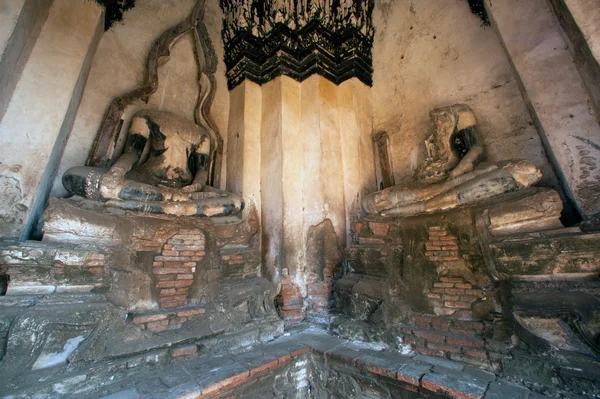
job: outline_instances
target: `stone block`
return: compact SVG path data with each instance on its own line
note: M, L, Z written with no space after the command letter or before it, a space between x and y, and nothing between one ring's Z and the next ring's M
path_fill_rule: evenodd
M420 379L427 373L431 371L432 365L430 364L416 361L412 361L405 365L400 368L397 372L397 378L398 380L412 385L418 387L420 386Z

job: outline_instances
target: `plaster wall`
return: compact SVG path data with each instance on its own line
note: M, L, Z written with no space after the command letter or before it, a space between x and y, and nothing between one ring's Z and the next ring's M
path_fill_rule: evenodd
M279 77L261 86L247 81L231 91L231 104L229 130L228 190L241 190L247 201L251 199L260 211L262 226L263 274L277 284L289 274L305 296L306 271L315 269L314 263L327 255L311 245L311 230L326 223L332 228L312 239L326 241L336 248L347 243L348 225L358 217L361 197L375 190L375 176L371 135L372 108L371 89L356 79L351 79L338 86L317 74L300 83L286 76ZM318 253L307 256L310 251Z
M101 33L103 9L95 3L83 2L72 3L68 0L55 0L52 5L47 19L31 52L0 125L0 194L0 236L15 238L19 237L26 238L39 219L67 138L72 126L74 118L88 74L89 66Z
M43 25L46 20L52 0L0 0L0 120L2 119L24 67Z
M600 126L592 104L592 100L574 60L558 20L547 2L543 0L491 2L486 0L486 8L494 26L510 58L530 109L546 148L556 168L567 194L585 220L600 211L600 173L597 167L600 154L598 140L600 136Z
M115 23L111 29L105 33L100 43L70 138L64 153L52 192L53 196L67 196L61 182L62 174L70 167L84 165L108 105L113 98L141 86L146 79L146 59L152 43L165 31L187 17L197 0L139 0L134 8L125 13L123 21ZM198 92L198 70L194 53L194 42L191 34L186 34L173 44L170 58L159 67L159 88L146 105L141 101L129 107L125 115L124 129L128 128L132 115L140 109L153 109L174 112L193 121ZM217 92L213 103L211 115L223 137L226 152L229 99L223 61L223 46L221 40L222 14L217 0L207 0L204 20L217 54L218 63L217 80ZM227 173L223 168L221 175L223 185Z
M600 114L600 7L596 1L584 0L549 0L550 5L556 15L561 26L570 51L576 66L580 73L592 101L597 118Z
M412 176L416 167L426 159L424 140L433 132L428 113L434 108L464 102L474 109L485 143L488 162L519 158L532 160L544 173L542 184L556 186L557 182L535 127L521 95L517 82L498 38L491 27L483 27L481 19L470 11L467 0L431 0L425 1L403 0L377 0L373 16L376 33L374 46L373 133L384 131L390 136L390 156L396 184Z

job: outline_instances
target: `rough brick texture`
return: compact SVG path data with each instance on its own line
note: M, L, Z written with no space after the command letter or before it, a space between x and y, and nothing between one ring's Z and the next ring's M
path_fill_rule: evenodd
M203 233L198 230L183 230L166 241L162 248L160 255L155 256L153 264L153 272L159 297L159 306L164 309L184 306L188 304L189 294L189 290L195 281L195 275L199 262L205 257L205 238Z

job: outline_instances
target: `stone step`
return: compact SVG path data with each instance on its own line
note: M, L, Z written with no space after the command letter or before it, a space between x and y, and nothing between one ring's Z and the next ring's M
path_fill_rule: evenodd
M149 330L156 333L169 330L173 330L181 328L182 324L205 313L207 310L203 307L186 307L173 310L162 310L144 313L130 314L132 323L138 325L140 328Z
M493 374L455 362L421 355L405 356L393 351L377 351L370 347L334 337L314 329L306 331L265 344L255 346L247 352L217 357L200 357L172 365L158 372L129 377L127 380L105 387L92 398L128 398L143 397L150 394L154 397L183 398L191 397L204 398L227 397L270 397L274 385L268 385L266 381L277 380L277 375L287 374L295 385L286 388L279 383L278 389L307 390L310 383L319 383L318 377L325 369L342 370L349 378L364 376L382 385L405 391L411 391L428 396L434 393L463 398L495 398L504 393L504 397L529 398L534 394L523 387L498 378Z

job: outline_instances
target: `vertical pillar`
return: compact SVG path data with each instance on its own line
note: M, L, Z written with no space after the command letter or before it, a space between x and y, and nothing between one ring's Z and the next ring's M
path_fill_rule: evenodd
M36 227L48 197L60 158L72 126L96 47L103 31L103 9L95 2L63 0L55 0L21 75L0 125L0 226L0 236L27 239Z
M231 95L232 119L229 133L228 186L232 191L241 190L245 198L260 192L263 264L265 275L281 287L278 300L281 315L292 321L300 320L305 312L312 321L327 322L332 276L339 261L340 250L346 242L351 221L358 216L362 196L376 189L371 128L372 121L371 80L371 49L374 33L371 22L372 0L344 4L320 0L316 4L277 4L277 12L252 15L266 6L259 0L252 0L243 4L236 2L220 2L225 16L223 32L228 81ZM252 169L247 166L247 147L252 145L247 136L247 122L254 118L260 114L260 187L247 185L247 181L257 182ZM260 113L248 107L249 96L246 84L260 85ZM332 30L331 35L323 34L323 30ZM327 42L334 36L337 42ZM297 47L287 45L291 40Z
M496 30L503 43L516 75L518 77L523 95L535 121L548 154L567 194L585 219L592 217L600 212L600 170L597 165L600 160L600 126L591 105L591 100L567 46L556 17L551 11L546 0L530 0L526 1L512 0L494 1L486 0L486 8Z
M246 203L245 214L254 206L260 211L261 207L261 131L262 109L262 94L261 87L252 81L245 81L230 92L230 110L228 131L227 150L228 157L227 164L227 176L226 180L227 190L233 192L244 193Z

